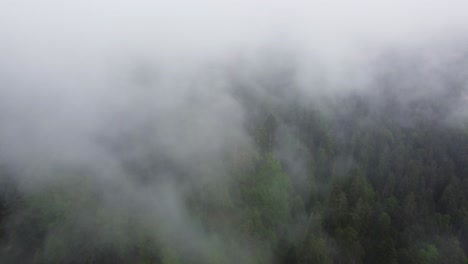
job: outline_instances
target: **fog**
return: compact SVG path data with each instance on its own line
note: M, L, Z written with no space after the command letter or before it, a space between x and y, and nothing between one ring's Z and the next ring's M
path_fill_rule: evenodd
M384 84L401 88L405 96L396 96L404 106L424 96L443 97L446 77L458 82L460 96L447 103L451 119L466 118L466 73L450 78L450 66L466 62L468 37L468 2L460 0L438 1L268 1L264 0L248 1L121 1L0 0L0 163L9 170L21 193L29 195L48 188L59 188L75 197L97 195L95 203L74 212L68 224L88 234L93 243L113 243L119 235L131 237L131 232L121 234L87 225L96 207L106 207L114 219L130 217L136 231L158 236L167 244L186 255L208 261L209 251L222 249L247 262L252 244L245 243L242 248L228 250L232 245L204 229L188 209L184 198L209 182L219 187L211 195L216 201L230 181L230 162L238 158L239 151L256 156L248 123L256 108L239 96L239 90L247 91L251 100L265 100L277 105L299 97L302 104L316 104L326 109L327 103L353 92L363 92L378 106L381 91L373 91L374 87ZM280 146L279 151L299 175L306 169L301 160ZM388 77L395 67L403 71L407 60L426 66L415 77L412 65L406 66L409 73L394 73L396 77ZM79 238L65 228L59 227L49 231L65 241ZM84 182L91 183L83 193L73 194L73 189ZM413 89L415 83L422 84L426 89Z

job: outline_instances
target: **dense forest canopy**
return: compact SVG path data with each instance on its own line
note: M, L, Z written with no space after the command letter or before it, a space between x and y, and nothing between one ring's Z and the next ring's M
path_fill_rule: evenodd
M376 76L370 89L354 90L333 97L318 93L308 100L293 80L297 73L288 59L247 74L231 66L224 70L222 78L229 83L227 102L208 102L210 94L194 94L185 99L183 112L167 111L168 119L149 113L129 112L129 121L111 119L109 125L118 129L93 140L101 152L86 159L75 159L49 156L25 167L9 162L11 157L4 155L1 170L1 223L2 259L10 263L247 263L466 263L468 250L468 123L463 111L466 103L468 59L462 56L449 61L441 68L427 68L428 61L438 54L422 54L416 59L399 52L388 59L375 60ZM213 111L226 111L226 104L233 109L245 109L240 117L227 112L222 120L210 115ZM138 74L149 74L151 68L140 68ZM153 85L152 81L141 83L142 89Z
M291 263L468 263L468 39L461 27L467 23L463 4L454 1L452 9L435 18L420 10L421 5L397 0L394 6L379 6L366 1L353 7L333 2L329 6L276 4L275 9L258 0L253 4L216 4L206 0L198 4L134 4L81 1L85 4L63 4L53 0L42 3L0 3L0 93L0 263L164 263ZM435 29L454 29L444 34ZM439 3L432 7L447 11Z

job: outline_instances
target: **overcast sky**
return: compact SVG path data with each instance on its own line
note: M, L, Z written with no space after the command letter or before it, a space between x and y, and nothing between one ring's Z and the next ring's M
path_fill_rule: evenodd
M368 0L346 1L300 1L234 0L216 1L211 0L197 1L149 1L97 0L71 1L49 0L40 1L12 0L2 0L0 4L0 36L3 48L9 51L25 52L44 51L59 53L93 52L113 51L121 49L149 49L155 52L186 52L199 53L224 52L228 49L239 47L251 47L270 40L286 39L295 45L303 45L324 48L332 46L341 48L363 41L407 41L442 33L466 30L468 26L468 2L461 0L416 0L374 1Z

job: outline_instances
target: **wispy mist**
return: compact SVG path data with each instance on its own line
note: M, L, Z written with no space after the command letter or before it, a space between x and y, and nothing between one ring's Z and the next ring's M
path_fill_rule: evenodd
M33 196L42 190L59 190L65 193L74 212L68 212L65 222L50 229L49 244L60 238L68 247L77 242L79 248L118 243L117 247L125 248L127 244L114 241L138 239L134 232L157 238L189 259L218 263L211 251L218 251L237 263L235 256L247 262L255 242L225 230L235 243L224 239L227 235L206 230L197 215L187 206L187 198L203 191L212 200L221 199L230 185L234 162L258 155L251 126L252 120L263 120L262 111L286 107L290 103L326 111L347 95L357 93L370 99L373 111L383 111L384 101L393 96L402 111L397 119L406 124L410 122L403 112L420 99L439 100L441 118L453 120L466 119L468 98L467 76L458 66L468 66L468 21L466 1L354 1L176 1L15 1L3 0L0 6L0 163L9 170L21 194ZM300 187L305 174L313 173L302 158L311 154L299 148L287 148L281 140L295 134L294 128L279 123L281 139L275 151ZM95 223L102 207L108 212L111 224ZM12 223L21 221L24 214L12 215ZM20 247L24 241L12 240L10 247Z

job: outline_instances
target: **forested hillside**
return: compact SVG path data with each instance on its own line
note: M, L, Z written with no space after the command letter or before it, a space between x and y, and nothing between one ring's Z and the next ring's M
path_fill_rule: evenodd
M98 168L72 163L47 161L47 166L35 166L33 170L16 167L4 160L1 169L0 232L2 262L7 263L361 263L467 263L468 245L468 122L454 112L452 106L465 100L466 79L450 76L453 72L433 72L441 82L437 94L411 95L406 85L425 87L427 80L418 75L416 69L401 68L402 63L390 64L381 71L372 90L354 91L338 96L323 96L318 100L303 100L303 95L290 81L293 72L283 64L272 66L269 71L254 78L231 74L232 96L246 110L242 125L249 139L248 144L234 144L212 156L200 154L199 149L212 148L213 141L236 136L220 129L209 132L209 137L199 145L190 141L203 119L186 120L186 132L177 132L175 139L184 142L194 155L183 154L188 150L182 145L178 158L168 155L164 144L150 143L158 130L132 125L110 137L98 140L104 149L113 153L121 166L118 172L99 169L100 163L91 163ZM223 127L233 120L223 120ZM254 88L262 86L263 94Z

